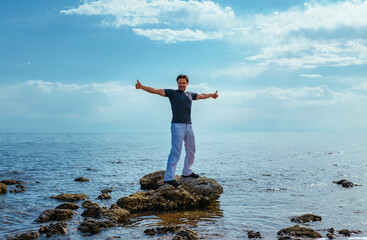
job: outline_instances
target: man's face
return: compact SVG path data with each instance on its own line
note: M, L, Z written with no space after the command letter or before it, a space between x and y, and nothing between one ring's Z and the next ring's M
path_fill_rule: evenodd
M183 91L185 91L187 87L188 84L186 79L184 78L179 78L177 82L178 86L178 90Z

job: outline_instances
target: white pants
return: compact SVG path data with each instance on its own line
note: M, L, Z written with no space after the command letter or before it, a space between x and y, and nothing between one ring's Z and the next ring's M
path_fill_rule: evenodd
M165 175L164 181L174 180L175 176L176 168L178 162L180 158L182 148L183 140L185 143L185 149L186 153L183 171L182 170L182 175L187 176L192 173L192 166L194 162L195 156L195 139L193 131L191 124L181 123L171 123L171 141L172 147L168 158L167 167Z

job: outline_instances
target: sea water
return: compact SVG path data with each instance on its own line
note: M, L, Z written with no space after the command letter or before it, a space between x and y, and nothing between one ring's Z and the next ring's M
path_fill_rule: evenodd
M196 155L194 171L200 175L216 179L223 187L224 191L220 198L208 208L188 211L172 211L135 214L130 222L104 230L92 239L106 239L112 237L123 239L156 239L161 236L150 237L144 234L144 229L173 224L178 224L197 232L201 239L246 239L248 230L259 231L265 239L276 239L278 230L295 225L290 219L307 213L311 213L322 216L322 222L313 222L304 226L318 230L325 237L327 228L367 231L367 174L367 133L310 133L238 132L204 133L196 132ZM170 148L170 133L159 133L0 133L0 180L13 179L25 181L26 192L14 194L9 192L15 186L8 186L8 193L0 196L0 239L27 230L38 230L41 225L33 222L45 209L53 209L62 203L48 197L62 193L85 193L102 206L109 206L117 201L120 197L127 196L140 190L139 179L146 174L165 168ZM83 220L81 207L68 223L67 234L63 236L54 236L50 239L88 239L76 229ZM332 183L342 178L361 185L348 189ZM112 200L100 200L96 199L103 189L111 189ZM181 174L184 154L183 150L176 174ZM349 239L367 239L367 232L353 236ZM77 182L73 180L78 177L90 178L91 182Z

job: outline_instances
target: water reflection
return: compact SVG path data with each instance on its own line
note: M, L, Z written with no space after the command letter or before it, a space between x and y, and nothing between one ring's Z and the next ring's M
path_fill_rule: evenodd
M147 212L133 214L133 217L130 224L134 227L143 227L150 228L171 225L181 225L189 227L197 227L198 223L202 224L204 222L214 222L223 217L223 211L220 207L220 203L218 199L208 207L199 209L186 210L182 211L178 210L162 211L145 211Z

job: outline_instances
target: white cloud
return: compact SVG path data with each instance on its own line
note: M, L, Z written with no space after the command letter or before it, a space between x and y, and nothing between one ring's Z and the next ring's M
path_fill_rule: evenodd
M224 34L221 32L204 32L200 30L196 29L195 31L188 29L183 30L161 29L142 29L134 28L133 30L136 34L144 36L152 40L161 41L163 41L167 43L175 43L179 41L200 41L208 39L217 39L222 38Z
M274 64L295 69L304 68L315 68L321 66L342 66L366 64L367 62L367 41L361 39L349 40L328 40L316 41L306 39L294 39L294 41L283 45L265 47L262 49L260 54L245 58L248 60L258 62L263 65Z
M323 76L319 74L302 74L299 76L309 78L320 78Z
M282 12L277 12L269 14L258 14L251 17L247 18L242 29L237 29L237 35L241 35L245 45L250 43L260 48L258 54L253 54L245 59L249 61L253 61L259 64L266 65L275 64L286 68L299 69L316 68L322 66L331 66L336 67L343 66L367 64L367 43L365 39L367 32L367 1L340 1L335 3L331 3L325 2L324 4L312 3L308 3L301 7L294 7Z
M145 24L157 24L159 23L168 25L181 24L185 24L185 26L203 26L208 28L219 25L221 26L233 20L234 16L233 10L229 7L222 7L218 4L211 1L201 1L193 0L189 1L177 0L126 0L122 1L118 0L99 0L95 1L86 1L78 7L60 11L61 13L66 14L94 15L107 16L113 16L115 20L111 21L104 20L104 24L118 27L123 25L132 26L137 26Z

